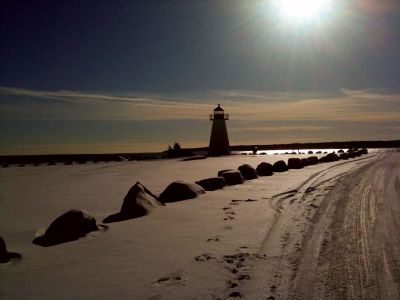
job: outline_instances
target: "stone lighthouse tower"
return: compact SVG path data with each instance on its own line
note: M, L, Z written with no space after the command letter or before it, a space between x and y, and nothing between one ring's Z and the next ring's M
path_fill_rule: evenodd
M208 152L208 155L213 156L217 156L222 155L229 154L229 140L225 120L229 120L229 115L224 113L224 110L220 106L220 104L217 105L219 106L214 109L214 113L210 115L210 120L213 120Z

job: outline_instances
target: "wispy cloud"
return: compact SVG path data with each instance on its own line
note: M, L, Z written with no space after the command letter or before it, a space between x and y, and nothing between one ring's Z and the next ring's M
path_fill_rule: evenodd
M66 101L80 103L85 102L110 103L122 103L140 105L140 104L153 105L186 105L188 104L172 100L171 97L164 98L160 95L140 95L122 96L96 93L92 93L77 91L62 90L58 91L49 91L33 90L21 88L0 87L0 94L34 98L39 99L50 99L62 101Z
M365 122L372 121L394 121L400 119L400 93L393 93L380 89L369 89L361 90L341 89L334 93L314 93L239 91L217 91L201 95L193 95L189 97L178 95L125 95L83 92L79 91L42 91L19 88L0 87L0 99L1 117L5 119L47 119L88 120L92 119L105 120L197 120L206 119L216 103L221 103L234 120L250 121L321 120Z
M156 95L133 95L125 96L75 91L44 91L16 88L0 87L0 101L2 116L6 118L29 119L129 119L140 120L191 119L196 118L199 109L209 110L209 105L187 101L170 96ZM47 101L43 102L42 100L52 100L53 103ZM193 110L195 104L196 110ZM22 99L26 101L19 101Z
M260 91L238 90L218 90L211 93L216 98L227 100L236 101L246 100L255 101L266 101L264 100L272 101L274 100L279 101L283 100L286 101L290 101L313 98L327 98L332 96L338 94L338 92L312 92L290 91L270 91L266 92Z

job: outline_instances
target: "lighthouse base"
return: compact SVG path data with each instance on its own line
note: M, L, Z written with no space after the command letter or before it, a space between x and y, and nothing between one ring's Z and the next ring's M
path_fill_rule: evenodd
M217 156L226 155L230 153L229 144L229 140L226 125L225 120L221 119L223 120L214 120L212 126L210 141L209 145L208 154L210 156Z

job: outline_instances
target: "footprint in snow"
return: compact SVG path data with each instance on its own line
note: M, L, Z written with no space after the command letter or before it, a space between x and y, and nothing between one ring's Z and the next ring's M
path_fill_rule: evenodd
M160 278L154 282L152 283L155 285L161 285L168 286L182 283L184 280L184 272L178 271L176 271Z

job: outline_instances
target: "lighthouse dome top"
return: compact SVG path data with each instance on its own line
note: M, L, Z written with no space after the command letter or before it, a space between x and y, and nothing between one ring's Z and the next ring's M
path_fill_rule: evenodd
M218 106L213 110L216 111L224 111L220 105L219 103Z

